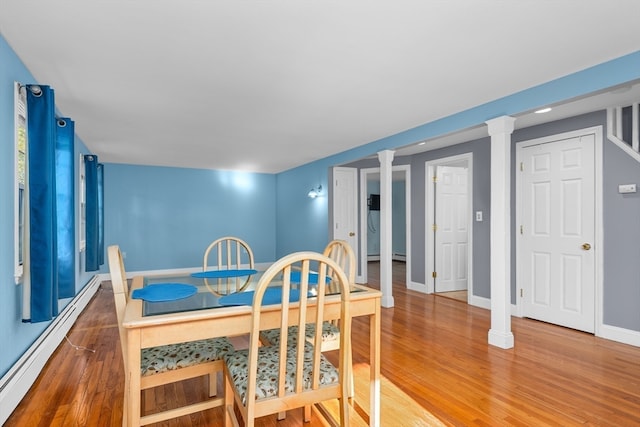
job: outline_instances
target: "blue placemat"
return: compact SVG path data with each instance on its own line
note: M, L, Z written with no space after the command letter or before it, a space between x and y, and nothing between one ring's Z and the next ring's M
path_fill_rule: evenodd
M191 274L192 277L197 278L221 278L238 277L251 275L257 273L257 270L253 269L238 269L236 270L219 270L200 272L195 273Z
M302 276L300 271L292 271L290 274L290 278L291 282L296 283L300 283L301 279L301 275ZM308 283L311 284L318 284L318 273L316 272L310 272L308 276ZM329 283L331 280L330 276L326 276L325 283Z
M240 292L220 297L219 302L221 305L228 306L253 305L254 291L248 291L246 292ZM262 305L280 304L282 301L282 287L270 287L264 293ZM299 291L296 289L290 289L289 302L297 302L299 299Z
M135 299L142 299L151 302L156 302L171 301L186 298L192 296L197 292L197 288L192 285L176 283L161 283L157 284L150 284L140 289L133 290L131 297Z

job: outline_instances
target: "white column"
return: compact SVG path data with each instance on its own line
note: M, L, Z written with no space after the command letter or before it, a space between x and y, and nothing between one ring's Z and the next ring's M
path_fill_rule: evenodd
M389 150L378 152L378 158L380 162L380 288L382 293L381 306L387 308L394 306L394 301L392 293L392 163L395 151Z
M491 140L491 193L490 232L491 328L488 334L488 340L489 344L506 349L514 347L514 339L511 329L511 244L510 184L511 150L511 134L514 129L515 118L508 116L502 116L486 122Z

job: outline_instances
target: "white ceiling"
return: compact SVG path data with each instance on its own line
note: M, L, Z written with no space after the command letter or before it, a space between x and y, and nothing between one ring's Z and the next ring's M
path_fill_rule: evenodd
M640 50L639 0L387 0L201 0L179 1L157 0L0 0L0 32L38 81L53 86L60 114L74 118L77 136L104 162L277 172L335 154ZM529 119L524 117L515 123L521 128Z

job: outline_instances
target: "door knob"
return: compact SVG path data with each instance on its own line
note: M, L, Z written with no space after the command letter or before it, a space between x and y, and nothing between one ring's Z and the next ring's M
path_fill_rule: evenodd
M589 250L591 249L591 245L588 243L583 243L582 245L582 249L585 250Z
M355 233L354 232L350 232L349 235L351 237L355 236Z

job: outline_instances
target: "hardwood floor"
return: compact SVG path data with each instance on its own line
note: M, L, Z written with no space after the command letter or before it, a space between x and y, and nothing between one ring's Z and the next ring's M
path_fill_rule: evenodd
M627 426L640 425L640 348L597 338L592 335L528 319L512 318L515 347L507 351L487 345L490 312L452 299L408 291L404 286L404 264L397 262L394 266L394 308L382 310L382 374L427 410L450 426ZM61 344L26 397L4 426L121 426L124 376L111 290L103 286L69 334L69 341L96 351L75 350L67 341ZM201 399L204 381L198 379L148 393L143 397L147 408L172 402ZM222 410L211 410L161 424L167 426L222 426ZM355 318L353 330L354 363L366 361L368 346L368 323ZM276 421L275 416L260 419L258 425L286 427L302 424L299 411L292 411L284 421ZM378 264L370 264L370 286L377 287ZM308 427L322 426L315 417ZM398 420L396 426L409 425L407 420Z
M436 292L436 295L441 297L445 297L465 302L465 304L468 300L468 294L467 290L463 290L459 291L452 291L440 292Z

